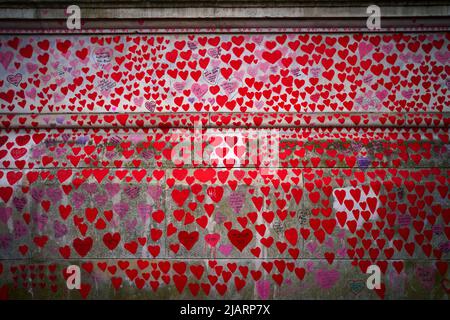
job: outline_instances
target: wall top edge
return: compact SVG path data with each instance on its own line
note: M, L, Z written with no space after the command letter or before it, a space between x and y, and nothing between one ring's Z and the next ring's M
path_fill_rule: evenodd
M62 27L58 28L50 28L27 26L22 28L10 27L6 27L0 21L0 34L7 35L23 35L42 34L58 36L63 34L80 35L89 35L93 34L106 35L116 35L165 34L233 34L237 33L250 34L257 34L261 33L265 34L280 33L374 33L395 33L400 32L405 33L426 32L430 33L441 32L450 32L450 26L430 26L426 27L422 26L400 27L383 27L378 30L370 30L361 27L357 28L353 27L309 27L287 28L255 28L251 27L239 28L225 28L221 27L201 28L192 28L188 27L184 28L125 28L83 28L80 30L69 30Z
M187 7L163 7L159 8L139 7L91 7L79 3L82 19L171 19L220 18L319 18L340 18L351 19L368 17L367 9L370 4L360 5L338 5L307 7L300 5L285 7L268 6L250 7L243 6L229 7L197 7L193 6ZM57 19L67 19L66 8L74 3L68 3L67 5L39 7L12 7L0 2L0 19L29 19L34 20ZM450 13L450 7L448 3L435 5L389 5L377 4L381 10L381 17L448 17Z

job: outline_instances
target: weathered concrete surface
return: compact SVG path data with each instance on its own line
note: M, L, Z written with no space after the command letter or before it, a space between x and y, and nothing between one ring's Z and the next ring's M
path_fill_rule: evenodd
M143 29L174 28L208 28L207 33L213 28L357 28L365 28L367 16L367 8L372 2L361 1L355 2L325 1L195 1L82 1L78 3L82 11L82 23L83 29L107 28L116 30L125 29L129 32L147 32ZM66 17L65 9L74 3L65 1L0 1L0 19L3 29L20 29L64 30ZM382 30L417 27L448 27L449 4L445 1L425 1L403 2L378 1L383 19Z
M297 7L265 8L241 7L231 8L227 7L175 8L120 8L116 9L106 8L96 8L84 7L80 5L83 15L87 19L106 19L110 18L121 19L126 19L155 18L159 19L176 18L192 19L201 18L246 18L250 17L255 18L325 18L329 17L352 18L368 17L366 10L368 6L354 7L322 7L318 8L312 7ZM411 16L415 17L432 16L448 16L449 12L449 5L437 5L435 6L422 6L416 7L392 6L382 7L382 13L386 18ZM55 9L51 8L22 9L4 8L1 12L1 18L14 19L64 19L66 16L64 10L66 7Z
M229 27L233 26L250 27L276 26L283 27L312 27L317 26L340 27L353 27L362 26L368 15L366 11L368 6L374 4L369 1L348 2L336 1L199 1L117 1L110 2L94 1L81 1L77 3L82 11L82 16L86 21L87 25L97 22L103 23L103 27L109 26L111 19L115 19L116 27L132 27L131 21L135 19L145 20L147 25L153 27L169 27L192 26ZM404 2L378 1L377 4L381 9L382 16L387 26L404 26L436 25L437 20L442 20L439 25L445 25L450 9L447 1L426 1ZM23 20L27 23L40 21L42 27L54 27L45 20L62 20L66 19L65 9L74 3L67 1L23 1L0 1L0 19L9 20ZM272 20L281 19L275 25L273 21L261 21L268 18ZM205 19L221 19L225 21L205 21ZM234 19L233 22L226 22L227 19ZM153 20L157 19L157 25ZM242 19L247 22L238 21ZM176 19L176 22L169 19Z

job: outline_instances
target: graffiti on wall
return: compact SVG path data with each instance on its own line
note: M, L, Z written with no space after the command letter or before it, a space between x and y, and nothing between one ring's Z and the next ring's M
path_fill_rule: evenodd
M447 107L449 84L449 33L413 33L371 34L355 33L351 34L261 34L181 35L71 36L42 35L26 36L0 36L0 66L3 76L0 83L1 111L6 112L132 112L136 111L165 112L252 112L286 112L357 111L366 112L445 111Z

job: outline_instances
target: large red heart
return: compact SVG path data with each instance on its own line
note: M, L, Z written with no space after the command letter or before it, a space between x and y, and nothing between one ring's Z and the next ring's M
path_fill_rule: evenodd
M191 249L199 239L199 233L196 231L189 232L185 231L180 231L178 235L178 238L181 244L189 251L191 250Z
M253 233L250 229L246 228L245 230L239 231L235 229L231 229L228 233L228 237L230 241L238 250L242 252L247 245L249 244L253 237Z

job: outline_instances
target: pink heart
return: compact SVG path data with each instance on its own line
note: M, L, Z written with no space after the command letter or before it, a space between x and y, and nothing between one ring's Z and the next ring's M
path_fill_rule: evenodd
M365 42L361 42L359 45L358 50L360 57L361 59L373 50L373 45L370 43Z
M1 220L4 224L8 224L7 223L10 218L12 214L12 208L6 207L8 208L2 207L0 209L0 222Z
M270 285L271 285L269 280L261 280L256 283L256 285L258 294L261 299L268 299L270 295Z
M225 256L229 256L232 250L233 249L231 245L227 244L228 245L221 245L219 248L219 252L220 252Z
M207 93L208 89L208 85L206 84L202 84L194 83L191 88L193 93L199 100Z
M9 51L5 52L0 52L0 64L2 64L5 69L7 69L9 65L12 60L13 56L13 53Z
M38 66L37 64L31 63L27 63L26 66L28 73L32 73L37 70Z

